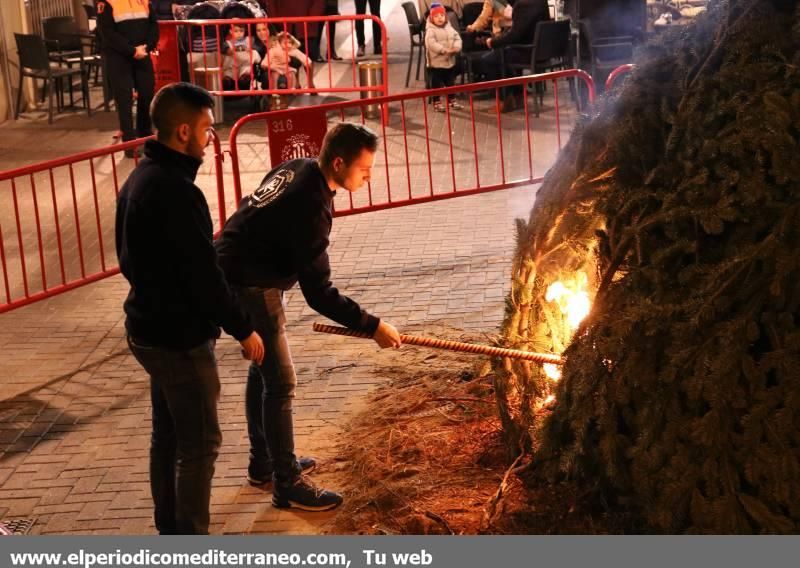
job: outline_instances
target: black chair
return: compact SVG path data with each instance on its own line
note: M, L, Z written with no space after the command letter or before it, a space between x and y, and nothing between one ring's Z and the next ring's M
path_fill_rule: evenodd
M50 59L55 62L62 63L68 58L73 58L79 56L83 51L83 46L80 40L81 31L77 23L71 16L54 16L52 17L46 17L41 20L43 36L47 46Z
M36 79L42 79L49 94L48 117L48 123L52 123L53 117L53 99L54 89L58 90L59 97L57 109L61 110L63 103L63 80L67 79L71 83L74 76L80 76L85 106L91 116L91 111L88 101L88 82L83 68L65 68L52 65L49 56L44 40L36 35L20 34L14 33L19 56L20 75L17 100L15 110L15 119L19 117L24 76Z
M82 5L88 21L90 23L94 23L96 30L97 10L94 5L84 3L83 5ZM93 29L90 24L89 29L90 31Z
M95 25L93 31L90 24L90 34L80 34L84 38L88 37L92 38L89 52L93 57L88 66L95 68L95 77L94 82L96 86L99 81L99 74L102 73L102 84L103 104L105 112L109 110L109 102L111 98L111 93L105 66L105 61L102 55L102 37L99 29L96 24L97 14L97 10L95 6L90 4L83 4L83 8L86 14L89 23L94 22Z
M579 58L581 62L580 67L585 68L584 62L588 59L588 69L597 87L601 91L610 72L621 65L632 62L634 49L634 36L595 36L590 20L584 19L579 21Z
M42 28L51 61L71 67L80 66L89 77L94 70L94 82L98 85L100 72L104 70L102 58L100 53L96 34L82 32L74 18L67 16L42 18ZM108 109L108 89L103 88L104 107ZM105 84L105 74L103 78ZM72 87L70 83L70 93Z
M405 86L409 86L410 75L414 57L414 49L418 49L417 56L417 64L415 78L418 82L423 53L425 49L424 44L424 26L419 17L416 6L413 2L407 1L402 3L402 7L405 13L408 25L410 40L410 48L407 72Z
M569 19L554 21L540 21L536 25L532 44L518 44L506 46L503 50L503 66L504 74L508 71L512 71L515 75L522 74L529 70L533 74L546 72L573 67L571 40L571 24ZM539 105L543 103L544 83L537 82L534 100L536 117L539 115ZM530 53L529 61L521 62L519 57L515 58L511 56L513 51L518 57L521 52ZM571 93L575 98L574 84L570 82Z

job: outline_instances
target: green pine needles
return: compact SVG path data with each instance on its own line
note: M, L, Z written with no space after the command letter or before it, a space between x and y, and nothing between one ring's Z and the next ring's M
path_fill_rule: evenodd
M503 362L498 374L498 398L510 448L532 452L537 478L572 479L588 487L592 496L640 516L652 532L744 533L790 533L800 531L800 107L800 9L793 0L730 0L717 2L694 24L673 30L641 54L636 70L616 97L604 97L580 125L541 188L528 223L520 223L513 284L504 331L509 347L565 352L562 380L554 382L535 364ZM550 283L584 270L596 295L592 311L575 334L565 335L563 314L543 297ZM557 398L551 406L543 403L550 394Z

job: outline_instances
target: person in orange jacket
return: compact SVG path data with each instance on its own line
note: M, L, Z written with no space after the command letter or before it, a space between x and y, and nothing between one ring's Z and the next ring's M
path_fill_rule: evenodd
M149 109L154 93L155 79L150 53L156 49L159 37L159 31L155 12L150 5L149 0L100 0L96 3L97 13L97 23L102 40L103 55L106 59L105 65L118 114L122 140L126 141L148 136L152 134ZM135 129L132 115L133 93L134 88L137 93L137 115ZM132 149L126 151L127 157L133 157L135 153Z

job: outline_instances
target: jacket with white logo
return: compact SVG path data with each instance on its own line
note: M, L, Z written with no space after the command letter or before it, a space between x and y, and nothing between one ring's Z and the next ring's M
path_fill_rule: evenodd
M321 314L349 328L374 333L380 320L365 311L353 300L341 294L331 281L331 270L327 251L332 223L332 201L335 194L329 187L315 159L301 158L283 163L268 173L252 195L243 198L238 209L227 222L216 244L220 265L231 284L289 290L297 281L309 306Z
M102 38L102 46L105 51L112 51L129 58L134 56L136 46L146 44L148 52L155 50L159 37L159 31L155 11L150 7L149 0L97 0L97 21L100 34Z

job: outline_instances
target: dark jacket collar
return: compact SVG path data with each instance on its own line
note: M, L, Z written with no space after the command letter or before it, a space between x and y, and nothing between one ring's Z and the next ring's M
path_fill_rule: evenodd
M323 181L323 185L328 191L331 198L336 197L336 189L332 188L328 185L327 181L320 165L318 159L312 159L311 161L313 162L312 166Z
M144 150L145 157L153 161L175 169L184 175L192 181L194 181L202 161L183 153L177 151L156 140L149 140L145 143Z

